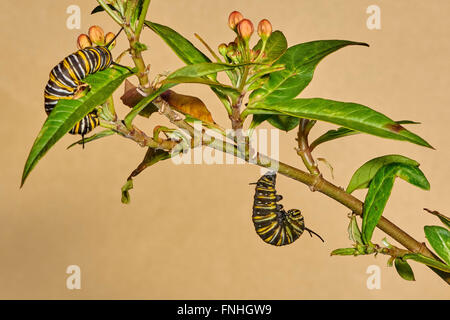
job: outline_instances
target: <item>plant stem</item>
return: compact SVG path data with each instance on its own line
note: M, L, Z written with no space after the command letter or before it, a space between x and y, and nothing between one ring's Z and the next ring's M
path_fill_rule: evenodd
M278 163L278 172L283 175L308 185L312 191L318 191L326 195L342 204L360 216L362 216L363 208L363 203L359 200L326 180L320 175L310 174L261 154L256 153L256 164L263 167L268 167L272 164ZM387 219L382 216L376 226L390 236L409 250L440 261L440 259L429 250L424 243L420 243ZM130 42L130 48L133 60L138 70L138 76L141 89L147 93L152 91L146 70L146 65L140 52L135 50L135 45L138 41L128 25L123 26ZM158 143L133 126L134 131L127 128L120 122L115 129L120 133L125 133L124 136L137 142L142 146L151 146ZM160 112L167 116L169 120L180 128L184 129L194 135L193 128L179 117L170 107L167 103L163 104L163 99L156 99L152 102L160 108ZM219 151L230 153L249 162L249 160L246 153L235 152L236 145L232 145L230 149L226 147L229 143L209 137L213 141L207 145ZM241 130L244 122L241 120L240 109L244 95L244 93L233 106L231 120L236 119L233 126ZM434 268L429 267L435 272L445 281L450 285L450 274ZM108 11L112 11L102 0L98 0L101 5ZM171 149L168 145L166 149Z
M138 45L140 37L140 33L142 29L144 21L140 26L141 18L145 21L145 15L148 9L150 1L146 0L143 7L143 11L141 14L138 26L135 32L130 24L130 20L133 10L137 10L137 1L133 1L129 0L126 10L126 21L124 25L124 30L127 36L129 42L130 48L130 53L133 61L137 69L137 76L139 80L139 86L142 91L147 94L152 91L148 77L148 72L147 67L142 56L141 51Z
M170 140L162 140L160 139L157 141L152 138L148 136L141 130L133 126L131 130L124 125L122 121L105 121L101 119L100 126L106 128L111 129L118 133L122 136L126 138L130 139L138 143L142 147L148 147L162 149L169 151L173 149L178 142Z
M255 154L256 162L252 162L259 166L266 167L270 167L271 165L278 164L278 172L283 175L308 185L312 191L318 191L337 201L353 211L361 217L363 210L363 203L352 195L345 192L343 188L338 187L324 179L321 175L310 174L264 155L257 153ZM382 216L377 225L377 227L412 252L421 254L427 257L440 261L442 261L435 255L426 247L425 243L420 243L387 219ZM207 146L220 151L232 154L248 162L250 162L246 154L235 152L236 146L229 146L229 143L216 139ZM446 282L450 285L450 274L435 268L429 267L436 273ZM176 125L179 125L180 121L172 122ZM203 134L207 140L209 140L207 135ZM166 111L165 115L171 120Z
M115 21L121 26L123 26L124 21L120 18L114 10L112 10L104 0L97 0L97 1L110 16Z
M139 18L138 25L135 32L136 37L139 38L144 25L145 20L148 10L151 0L144 0L141 13Z
M232 105L232 112L230 116L231 123L232 125L232 129L236 131L241 130L242 130L243 126L243 120L242 122L240 111L243 99L245 95L246 94L241 94L237 100Z
M315 175L319 175L320 171L318 167L316 162L313 157L309 145L308 138L309 132L312 127L310 120L306 119L300 119L298 130L297 140L298 144L297 153L301 158L305 166L311 174Z

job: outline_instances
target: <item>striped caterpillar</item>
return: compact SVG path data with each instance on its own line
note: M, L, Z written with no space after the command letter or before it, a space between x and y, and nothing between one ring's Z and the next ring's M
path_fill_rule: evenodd
M304 220L300 210L296 209L284 210L282 205L277 203L282 200L282 196L276 194L275 186L276 182L276 174L272 171L262 176L256 183L254 199L253 208L253 213L252 218L256 232L266 243L277 246L281 246L290 244L297 240L303 233L305 229L311 234L315 235L324 241L318 234L305 227Z

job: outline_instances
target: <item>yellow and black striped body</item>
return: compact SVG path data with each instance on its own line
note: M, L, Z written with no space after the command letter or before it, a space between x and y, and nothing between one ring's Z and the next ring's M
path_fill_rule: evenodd
M88 47L71 54L53 68L50 74L49 80L45 88L44 96L45 102L45 110L48 115L60 99L73 99L79 88L83 85L82 81L87 75L107 69L112 64L112 56L110 51L105 47ZM88 114L75 125L68 133L83 135L91 131L99 124L99 120L95 111Z
M256 184L254 199L252 220L257 233L266 243L277 246L282 246L292 243L300 237L305 229L304 219L299 209L291 209L286 212L278 202L282 199L282 195L277 195L275 190L276 174L269 172L260 178Z

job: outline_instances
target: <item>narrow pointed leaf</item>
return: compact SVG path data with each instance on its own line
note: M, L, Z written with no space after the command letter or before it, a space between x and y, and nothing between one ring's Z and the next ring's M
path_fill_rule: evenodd
M399 177L412 184L426 190L430 187L428 182L421 170L414 166L407 165L402 163L391 163L384 166L378 170L369 185L369 189L365 199L363 210L362 237L365 244L369 244L374 230L379 220L382 215L387 202L391 193L395 178Z
M79 121L88 113L98 106L105 102L106 100L120 85L131 74L126 68L109 68L109 69L90 75L83 81L90 85L90 91L84 97L74 100L60 100L55 107L46 120L32 147L25 165L22 177L21 185L23 185L30 172L50 148L61 138Z
M413 253L411 254L407 254L402 257L403 260L412 260L440 270L445 272L450 273L450 265L447 265L441 262L431 258L424 256L420 254Z
M105 9L100 5L96 6L91 12L91 14L95 14L96 13L105 11ZM108 4L108 5L112 10L117 11L117 10L112 4Z
M336 255L346 256L351 255L357 255L358 253L357 249L353 248L341 248L333 250L330 254L331 256Z
M317 65L324 57L344 47L351 45L358 45L369 46L365 43L348 41L344 40L320 40L299 44L288 48L284 54L277 60L277 64L285 64L285 70L272 73L268 82L261 88L253 92L250 96L250 102L255 102L264 100L268 103L274 103L283 100L288 100L294 98L302 92L305 87L309 84L313 77L314 72Z
M342 127L339 128L334 130L330 130L325 133L312 142L310 145L311 150L315 149L317 146L323 143L331 141L336 139L353 135L363 133L361 132L350 129ZM418 124L420 123L412 121L406 120L402 120L400 121L396 121L397 124Z
M440 226L425 226L424 229L426 237L428 241L437 254L444 260L447 265L450 265L450 231Z
M434 215L439 218L442 223L449 228L450 228L450 218L442 214L437 211L429 210L431 209L424 208L424 210Z
M195 64L205 62L211 62L211 60L191 43L191 42L174 30L166 26L149 21L145 21L145 25L149 27L152 30L165 41L167 45L171 48L180 59L187 64Z
M418 167L420 164L414 160L400 155L387 155L385 156L377 157L367 162L358 169L353 175L346 190L347 193L352 193L354 190L367 188L370 182L373 178L379 169L386 165L390 163L403 163L412 166Z
M415 279L413 271L408 262L404 261L400 258L396 258L394 261L396 272L404 279L410 281L415 281Z
M365 244L369 244L374 230L383 212L392 190L395 178L395 176L392 172L380 171L383 169L380 169L370 185L364 204L364 209L362 227L362 239Z
M178 77L173 77L164 81L164 83L180 84L185 83L191 83L204 84L210 86L210 87L220 89L221 92L231 96L239 97L240 93L238 90L231 86L220 83L216 81L199 77L184 77L180 76Z
M280 101L274 104L268 104L264 102L253 105L249 105L248 112L255 113L261 113L261 109L274 112L272 114L284 114L302 118L324 121L342 126L350 129L385 138L411 142L420 145L432 148L425 140L401 126L386 116L368 107L355 103L343 102L330 100L319 98L313 98L309 99L295 99L287 101Z

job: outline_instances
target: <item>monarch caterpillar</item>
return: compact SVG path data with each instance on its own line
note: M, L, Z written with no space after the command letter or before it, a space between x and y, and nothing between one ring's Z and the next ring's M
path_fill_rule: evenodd
M300 210L296 209L284 210L282 205L277 203L284 197L276 194L275 186L276 182L276 173L272 172L268 172L260 178L257 182L251 184L256 184L254 198L252 218L256 232L266 243L277 246L281 246L290 244L297 240L303 233L306 229L311 235L314 234L324 241L318 234L305 227L304 220Z
M113 39L107 44L103 46L88 47L77 51L67 56L51 70L47 84L44 91L44 98L45 112L49 115L59 101L63 99L77 99L81 92L88 86L81 81L90 74L105 70L112 64L114 64L111 52L108 48L114 41L122 29L121 29ZM83 117L69 132L71 134L79 134L83 136L99 125L99 118L96 111L92 111Z

